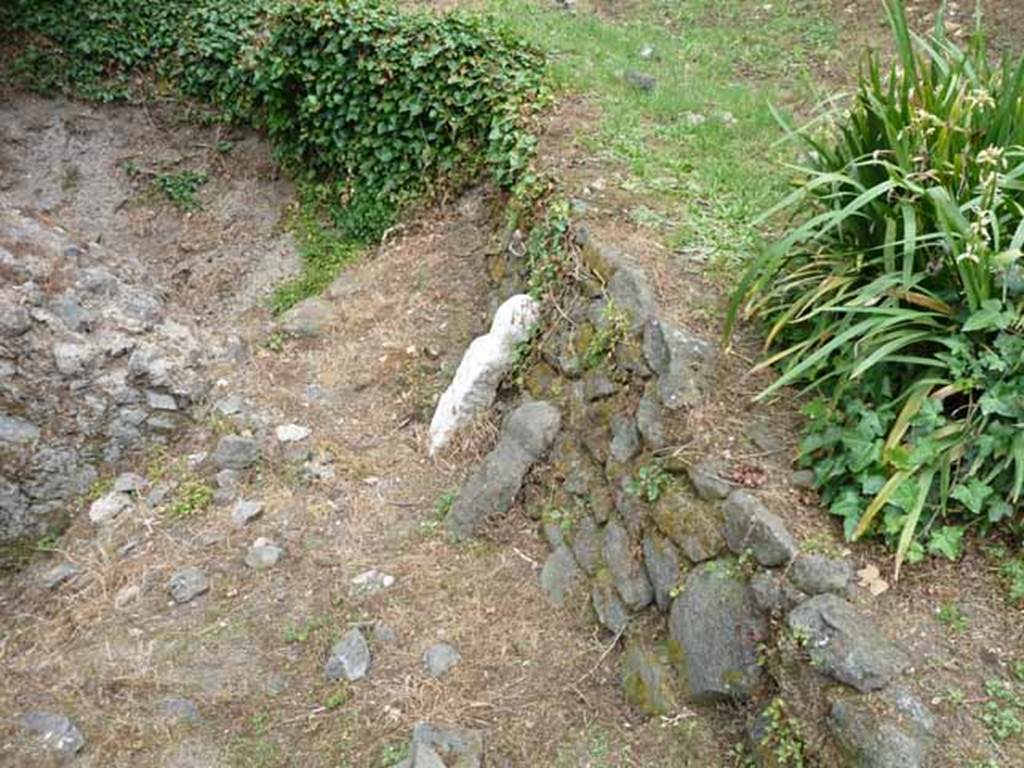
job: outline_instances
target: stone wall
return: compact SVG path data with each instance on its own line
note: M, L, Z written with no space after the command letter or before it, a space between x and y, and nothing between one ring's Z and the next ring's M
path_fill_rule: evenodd
M0 541L39 535L94 483L102 464L116 461L125 453L153 441L165 440L181 423L190 405L203 395L207 386L200 366L204 345L194 328L173 320L165 303L137 261L94 244L82 244L57 227L12 208L0 205Z
M524 402L506 418L496 447L471 476L454 503L447 528L460 537L479 531L489 515L506 511L519 495L552 550L539 576L543 590L556 605L582 596L590 602L595 619L626 647L620 662L624 694L646 714L672 716L683 706L725 701L741 706L736 715L749 718L750 747L758 765L773 766L781 734L779 693L800 697L798 709L814 727L807 736L817 758L848 766L925 766L934 724L923 704L896 683L911 667L905 651L885 638L849 600L854 572L850 561L803 553L783 521L752 492L733 486L712 461L680 462L670 448L683 442L681 415L701 402L716 383L716 346L662 320L647 276L618 251L596 242L582 228L577 234L581 280L552 323L540 333L539 358L524 376ZM523 434L531 435L528 461L509 462L506 456ZM654 611L666 617L653 635L632 629L653 624L636 620Z

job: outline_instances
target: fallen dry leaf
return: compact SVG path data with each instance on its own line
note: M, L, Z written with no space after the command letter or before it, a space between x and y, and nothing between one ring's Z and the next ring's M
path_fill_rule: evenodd
M878 567L869 564L856 572L859 579L859 586L867 589L872 595L876 597L888 590L889 584L886 580L882 578Z

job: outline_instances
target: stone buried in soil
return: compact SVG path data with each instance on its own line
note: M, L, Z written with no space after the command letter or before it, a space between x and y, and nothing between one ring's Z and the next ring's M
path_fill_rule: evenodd
M69 581L76 577L80 572L79 568L73 564L68 562L64 562L54 567L47 571L43 578L43 583L46 588L52 590Z
M682 684L688 699L698 703L711 701L749 698L762 683L763 673L758 661L758 646L767 636L767 624L743 578L728 563L713 560L691 571L680 595L673 603L669 619L669 630L673 644L670 649L672 657L677 664Z
M744 491L736 490L731 493L722 505L725 522L725 538L731 550L737 554L742 554L749 549L760 564L769 567L785 564L797 554L796 543L780 518L768 510L758 498Z
M46 749L55 753L61 761L66 761L72 758L84 747L85 741L81 731L65 716L53 713L41 711L25 713L20 719L21 726L26 730L37 735Z
M678 703L676 699L671 672L668 666L653 653L636 642L631 642L622 658L621 665L621 682L627 700L648 716L665 716L678 712Z
M169 720L180 723L199 723L202 719L199 709L193 701L187 698L179 697L167 697L156 704L157 714Z
M347 632L332 648L324 666L324 672L327 678L333 680L344 679L349 682L353 682L363 678L368 672L371 660L370 651L364 636L356 627Z
M540 576L540 584L548 599L554 605L563 607L567 596L575 585L581 580L582 574L570 550L563 544L550 553L542 568Z
M334 316L334 306L328 301L314 296L303 300L287 311L281 316L279 324L281 331L287 335L298 338L312 338L322 335L330 326Z
M906 691L896 689L882 693L843 698L833 703L827 726L836 740L843 758L843 765L852 768L925 768L932 765L929 758L935 729L935 719L920 701Z
M482 732L453 726L429 724L421 722L414 726L411 744L411 753L415 753L418 747L427 747L443 760L442 764L448 768L484 768L484 740Z
M847 560L827 558L821 555L802 555L797 556L789 568L788 577L795 587L808 594L813 595L825 593L846 595L854 575L853 565Z
M275 431L275 435L278 441L282 443L288 443L301 441L309 437L311 430L307 427L296 424L286 424L276 427Z
M253 438L239 435L226 435L220 439L212 457L215 466L221 469L228 469L240 471L247 469L255 464L260 456L260 447L258 441Z
M180 604L186 603L203 594L209 590L209 582L204 572L194 567L190 567L177 571L168 582L168 589L173 600Z
M276 545L268 539L261 537L256 540L247 552L245 559L245 564L255 570L265 570L273 567L280 559L283 553L282 548Z
M813 664L825 675L855 688L862 693L880 689L911 665L905 652L884 637L869 619L857 612L851 604L833 594L824 594L809 599L791 611L787 620L790 629L802 643Z
M91 504L88 513L91 522L97 525L102 525L112 521L116 517L131 506L131 498L128 494L116 491L111 491L98 499Z
M349 592L351 596L357 597L368 596L375 594L391 587L395 582L395 576L374 569L370 569L359 574L351 579Z
M438 643L428 648L423 654L423 664L428 674L434 678L439 678L445 675L461 661L461 657L455 648L445 643Z
M496 447L484 460L460 491L445 521L446 529L456 538L465 538L472 535L489 514L502 514L508 510L518 494L527 471L552 445L560 427L561 419L558 409L542 400L520 405L506 418Z
M140 494L146 490L149 486L148 482L145 478L138 474L129 472L119 475L114 482L113 491L121 493L132 494Z
M232 521L236 527L243 527L256 519L262 515L264 504L259 501L238 500L231 512Z

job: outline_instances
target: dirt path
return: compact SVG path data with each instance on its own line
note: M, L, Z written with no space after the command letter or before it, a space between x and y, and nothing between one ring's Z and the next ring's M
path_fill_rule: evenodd
M494 437L488 423L441 461L427 461L423 438L431 409L468 342L484 329L493 309L487 256L498 246L500 203L481 190L416 217L334 286L326 328L312 339L288 341L277 335L259 299L300 266L282 221L295 192L257 136L178 124L158 110L86 106L19 96L0 102L0 194L82 236L141 258L181 318L224 338L240 334L247 353L239 362L211 372L216 384L200 422L174 446L116 469L143 472L154 486L209 476L202 459L225 433L252 433L263 445L262 461L243 477L236 497L263 502L263 515L243 529L231 523L232 501L183 518L168 513L166 503L142 504L99 531L81 514L52 553L0 586L0 662L7 674L0 696L0 766L46 765L13 719L27 708L66 713L82 729L87 744L75 763L84 766L312 766L389 768L403 757L413 723L431 720L484 730L491 765L567 768L734 765L745 714L731 707L686 709L672 719L645 719L626 706L619 691L617 639L596 626L584 595L558 610L546 602L537 578L547 551L528 515L517 509L474 544L452 545L439 533L438 511ZM876 599L858 588L856 604L914 652L914 691L940 719L936 766L1013 766L1024 760L1019 739L997 743L981 719L988 713L1019 713L1019 705L1003 706L985 690L990 680L1010 680L1024 647L1019 610L1008 610L995 562L977 545L960 564L932 560ZM846 545L813 496L791 485L795 408L786 402L750 409L749 399L762 383L745 375L757 349L752 345L725 361L726 385L685 423L692 456L713 456L764 479L759 490L810 550L839 554ZM647 270L672 321L712 339L718 334L721 287L697 257L660 247L657 234L627 221L632 200L586 193L621 170L591 155L577 139L598 118L592 104L564 103L545 138L548 163L559 170L569 195L589 200L592 230L623 247ZM369 636L373 660L367 679L349 684L326 680L322 665L335 639L354 626ZM198 213L184 214L149 189L153 174L185 169L209 172ZM170 601L166 582L186 565L205 570L211 590L183 606ZM422 654L438 641L454 645L462 661L437 680L424 671ZM245 565L246 551L261 536L285 551L279 563L262 572ZM370 596L352 595L352 579L370 568L395 576L394 585ZM78 567L80 574L53 591L42 585L47 570L65 560ZM850 554L857 567L887 564L883 549L865 544ZM292 423L311 429L308 439L279 444L274 427ZM227 397L242 398L239 412L225 416L213 406ZM635 630L655 635L662 619L650 614Z
M86 766L390 766L402 756L412 724L424 719L486 730L490 754L513 765L708 765L738 734L709 726L716 718L644 724L621 701L610 642L592 623L583 598L562 612L547 605L536 580L545 551L528 518L508 519L492 540L458 547L445 542L436 525L438 505L492 437L486 427L440 463L426 461L422 438L431 408L468 341L484 328L490 313L486 256L495 246L496 202L476 191L456 203L433 211L351 270L337 287L328 329L318 339L252 346L243 363L213 371L212 404L229 395L244 399L239 414L212 414L173 447L126 465L156 484L199 476L198 463L225 432L256 433L267 447L258 469L246 474L237 496L263 502L263 516L242 530L232 524L229 504L176 520L163 506L142 504L99 531L81 514L60 542L60 548L4 585L0 601L5 630L0 650L8 677L0 697L4 721L0 765L28 765L42 759L12 723L25 704L71 716L88 739L77 763ZM138 249L185 317L229 335L244 322L251 341L268 339L266 315L251 299L290 267L260 273L291 247L276 227L288 198L285 182L275 181L265 145L245 137L246 154L225 164L240 175L219 171L207 153L188 161L211 171L203 213L188 216L135 187L120 169L128 157L163 158L212 139L201 131L154 125L144 110L96 108L25 98L4 105L8 136L24 137L7 151L15 180L5 191L14 200L89 238L99 232L110 249ZM323 662L334 639L354 625L373 637L370 678L348 685L325 679ZM172 574L187 565L202 568L211 580L210 592L185 605L174 605L165 587ZM442 680L427 676L421 658L426 648L442 640L456 647L462 661ZM259 573L243 562L255 538L266 537L285 549L281 562ZM371 567L395 576L395 585L371 597L352 597L349 581ZM65 559L81 569L79 575L53 592L40 584L46 571ZM291 422L312 429L299 447L276 444L272 427ZM199 713L185 718L169 700L188 699ZM78 168L72 189L59 183L71 165ZM224 228L244 239L214 236Z

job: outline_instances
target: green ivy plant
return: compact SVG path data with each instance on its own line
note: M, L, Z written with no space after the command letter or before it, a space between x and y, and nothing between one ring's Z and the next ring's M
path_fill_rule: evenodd
M802 465L812 468L826 505L843 520L847 538L880 535L896 549L896 567L929 553L956 559L969 529L984 533L997 527L1020 533L1024 469L1024 231L1024 57L1006 56L1000 64L990 55L980 29L965 48L946 38L940 13L932 36L919 38L909 30L903 0L883 0L894 32L896 59L887 73L876 54L868 56L849 109L830 115L832 129L795 131L809 151L796 191L765 217L788 211L794 220L784 236L756 258L734 296L730 325L741 308L764 321L770 351L759 367L774 367L780 375L761 397L793 384L820 397L805 409L808 427L802 445Z
M0 25L13 32L14 59L8 75L25 87L104 101L145 99L154 93L176 96L207 108L216 118L250 124L266 131L283 161L299 176L333 187L336 200L359 201L362 213L377 200L393 209L409 200L433 194L487 171L500 185L513 186L527 171L536 141L529 129L531 115L545 99L542 77L544 58L491 18L460 12L445 14L405 11L379 0L171 0L142 4L129 0L13 0L0 8Z

